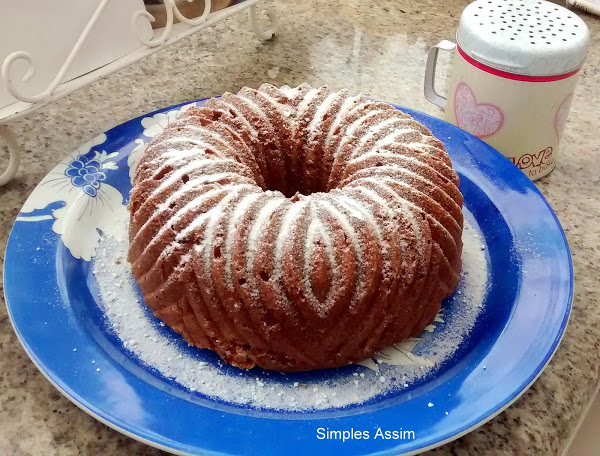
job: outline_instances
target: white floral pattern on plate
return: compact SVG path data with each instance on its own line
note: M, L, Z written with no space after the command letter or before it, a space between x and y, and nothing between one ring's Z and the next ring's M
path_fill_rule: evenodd
M101 134L83 145L72 155L61 161L41 182L24 205L17 220L31 222L54 218L52 230L57 233L74 258L90 261L99 242L102 232L110 233L114 226L113 221L118 212L126 211L121 193L116 189L106 183L107 171L119 169L114 159L119 152L108 153L96 147L106 142L106 134ZM31 213L37 210L46 208L52 203L63 201L64 206L52 211L51 215L40 216Z

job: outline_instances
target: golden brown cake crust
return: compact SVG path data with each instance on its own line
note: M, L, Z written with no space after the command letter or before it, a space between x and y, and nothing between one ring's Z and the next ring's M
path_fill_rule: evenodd
M128 259L146 302L154 314L195 346L214 350L227 362L245 368L258 366L281 371L297 371L340 366L367 358L383 348L420 333L434 318L443 299L452 293L459 280L462 244L462 196L458 189L458 177L443 146L423 125L388 104L304 84L294 89L263 84L258 90L244 88L236 95L228 93L207 102L205 107L188 109L149 144L137 168L131 193L130 246Z

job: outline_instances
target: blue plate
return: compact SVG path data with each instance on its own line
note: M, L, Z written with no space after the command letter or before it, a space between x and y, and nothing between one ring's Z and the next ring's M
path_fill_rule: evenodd
M554 212L530 180L497 151L466 132L443 121L409 109L401 108L431 129L445 144L459 175L466 208L473 215L488 247L488 293L475 325L450 359L432 374L406 388L389 391L362 404L298 413L238 405L191 393L144 364L124 348L105 320L92 270L94 253L102 233L111 232L115 214L126 210L130 185L129 169L135 165L146 143L188 105L178 105L126 122L92 140L62 162L35 189L16 220L8 242L4 270L5 297L13 326L24 348L41 372L71 401L110 427L151 445L177 453L210 454L346 454L351 455L417 453L460 437L499 413L519 397L541 373L558 346L568 320L573 292L573 271L568 244ZM369 431L369 439L320 439L328 430ZM340 375L340 369L285 376L284 381L310 381ZM389 431L392 438L375 438L378 429ZM393 430L413 431L394 440ZM209 363L220 366L215 356L204 353ZM228 366L221 366L226 375L238 375ZM260 370L242 375L265 375Z

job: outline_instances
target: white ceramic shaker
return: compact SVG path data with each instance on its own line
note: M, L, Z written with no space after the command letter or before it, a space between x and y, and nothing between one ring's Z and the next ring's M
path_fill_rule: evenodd
M430 50L427 65L425 81L425 95L429 101L445 110L445 119L482 139L500 151L533 180L543 177L554 169L560 140L568 115L577 79L586 54L589 41L589 32L585 23L574 13L556 4L541 0L477 0L466 7L461 17L455 43L444 40ZM434 85L436 62L439 49L452 51L454 55L447 98L436 92Z

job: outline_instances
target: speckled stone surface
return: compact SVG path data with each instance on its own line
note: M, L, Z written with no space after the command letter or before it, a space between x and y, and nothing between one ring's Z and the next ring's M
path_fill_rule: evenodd
M426 0L418 2L339 0L317 0L310 2L280 2L272 4L281 17L281 28L275 40L261 44L249 29L245 13L230 18L200 35L193 36L10 125L25 151L20 170L15 180L0 190L0 254L2 262L7 237L20 207L38 182L62 157L90 138L126 120L152 110L188 100L235 91L245 85L256 87L267 80L275 85L309 83L316 86L323 83L412 107L439 116L441 112L423 99L422 84L427 49L441 39L452 39L466 1L453 0L443 1ZM559 455L598 383L600 366L600 245L600 203L597 199L600 177L598 158L598 120L600 113L600 19L583 15L592 32L592 43L565 132L557 170L537 184L559 216L571 245L576 277L576 293L570 322L562 343L552 361L536 383L509 409L463 438L433 451L438 454ZM3 304L0 308L0 454L7 455L145 455L164 454L109 429L74 406L49 384L29 360L16 339ZM6 152L0 149L0 170L7 164Z

